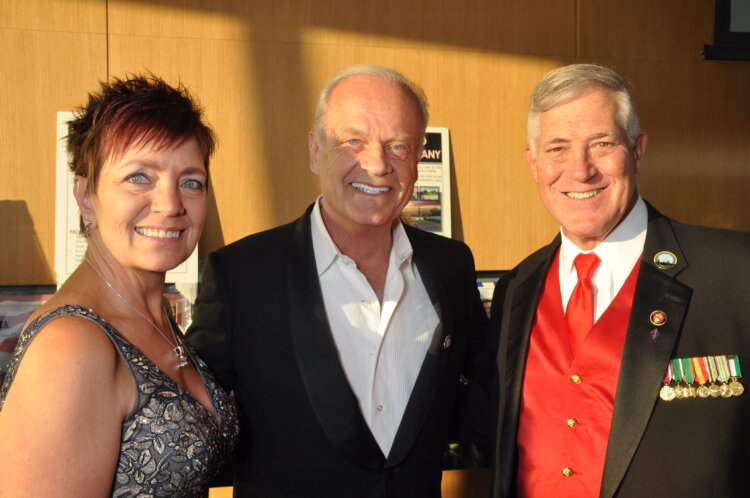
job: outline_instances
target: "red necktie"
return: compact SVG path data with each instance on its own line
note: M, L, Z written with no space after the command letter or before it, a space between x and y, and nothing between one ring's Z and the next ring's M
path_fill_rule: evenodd
M571 344L574 356L577 352L580 345L591 328L594 322L593 303L593 293L591 277L601 260L592 252L587 254L580 253L573 262L578 276L578 281L572 293L567 306L566 317L570 334Z

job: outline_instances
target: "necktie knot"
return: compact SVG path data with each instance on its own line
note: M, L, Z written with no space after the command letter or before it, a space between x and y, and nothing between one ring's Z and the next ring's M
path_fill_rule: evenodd
M574 265L576 269L577 275L579 280L583 280L590 279L593 273L599 265L600 260L595 253L591 252L586 254L582 253L577 256L574 261Z

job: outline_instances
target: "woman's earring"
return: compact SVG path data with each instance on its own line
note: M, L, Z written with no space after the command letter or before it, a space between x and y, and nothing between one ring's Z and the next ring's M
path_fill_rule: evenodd
M92 220L85 220L84 225L83 236L87 238L90 236L90 228L92 224Z

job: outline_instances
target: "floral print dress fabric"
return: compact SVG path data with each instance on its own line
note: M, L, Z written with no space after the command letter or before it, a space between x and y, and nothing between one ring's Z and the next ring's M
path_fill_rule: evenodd
M107 333L130 370L136 386L136 399L134 408L124 420L122 427L120 454L112 490L112 497L154 497L207 496L209 483L216 475L236 443L238 434L237 407L233 397L227 395L189 345L185 345L191 359L206 386L214 408L219 416L220 422L196 400L124 338L114 327L90 309L75 305L66 305L41 314L19 336L18 343L8 366L8 373L0 391L0 410L26 348L40 330L53 319L72 315L84 317L98 324Z

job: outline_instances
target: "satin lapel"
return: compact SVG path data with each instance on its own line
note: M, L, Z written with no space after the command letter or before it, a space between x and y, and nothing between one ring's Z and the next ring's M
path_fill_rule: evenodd
M335 447L350 460L366 468L376 470L382 468L385 458L361 414L357 400L349 385L340 363L325 311L313 250L310 228L310 208L305 215L297 221L293 229L293 246L286 276L289 293L288 310L292 340L300 372L310 401L320 424L331 443Z
M425 357L407 405L386 463L387 467L398 465L411 451L425 419L431 408L439 390L445 388L441 382L444 370L453 348L443 348L447 335L453 334L454 318L454 311L443 287L435 261L430 256L435 248L422 246L419 236L415 237L410 227L405 227L413 249L413 260L439 319L438 325L434 332L432 340Z
M688 263L681 252L669 221L649 206L649 225L622 356L601 490L601 497L609 497L615 494L630 464L646 428L658 398L662 381L676 344L693 290L673 278L686 268ZM661 251L669 251L677 257L677 264L662 271L653 264L654 255ZM650 313L657 310L663 311L667 317L666 323L658 327L650 323ZM656 337L652 338L652 330L657 330Z
M509 285L505 298L498 349L499 395L500 418L498 422L496 449L497 468L503 469L501 478L496 478L495 486L502 486L503 492L496 496L510 496L516 470L516 441L520 412L522 388L526 357L528 350L531 329L533 325L537 306L550 265L560 244L559 236L540 252L536 263L532 263L524 274L519 273Z

